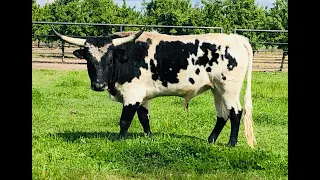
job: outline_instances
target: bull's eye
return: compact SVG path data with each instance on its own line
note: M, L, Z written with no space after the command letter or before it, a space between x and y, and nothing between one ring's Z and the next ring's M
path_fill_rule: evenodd
M113 56L112 57L112 53L108 52L110 53L107 53L106 58L104 60L106 65L111 65Z

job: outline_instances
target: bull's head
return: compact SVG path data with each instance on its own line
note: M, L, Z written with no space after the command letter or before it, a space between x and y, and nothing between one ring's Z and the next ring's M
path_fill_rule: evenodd
M113 64L117 59L118 54L122 52L122 48L124 44L135 41L144 31L145 27L142 28L138 33L125 37L121 37L116 34L112 34L104 37L100 37L88 38L86 39L69 37L61 34L55 31L53 27L51 26L54 33L61 39L67 42L81 47L80 49L74 51L73 54L77 57L81 59L85 59L87 62L87 66L88 72L91 82L91 89L98 91L104 91L107 87L109 82L112 77L113 68Z

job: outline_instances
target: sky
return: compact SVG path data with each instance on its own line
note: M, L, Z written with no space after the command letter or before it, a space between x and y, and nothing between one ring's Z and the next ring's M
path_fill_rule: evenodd
M126 0L127 4L127 6L134 7L132 6L136 6L136 10L140 10L141 8L141 4L142 0ZM256 4L260 5L259 6L263 5L264 6L268 6L270 8L274 6L272 4L276 1L274 0L255 0ZM55 0L37 0L37 3L41 5L41 6L45 4L47 2L52 2ZM121 6L123 2L123 0L115 0L113 1ZM196 2L200 2L200 0L191 0L192 4L195 4Z

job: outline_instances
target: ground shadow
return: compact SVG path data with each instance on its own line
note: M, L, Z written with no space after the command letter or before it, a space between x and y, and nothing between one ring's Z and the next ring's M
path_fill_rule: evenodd
M265 162L278 157L268 150L259 149L253 150L246 148L216 148L211 152L211 147L206 145L207 139L198 137L180 134L170 133L154 132L152 138L183 138L184 142L178 143L175 141L166 141L158 143L150 143L146 144L134 143L129 143L117 149L109 149L106 151L93 151L89 148L83 150L83 153L99 162L101 166L108 166L112 162L117 164L117 168L122 168L127 170L131 173L150 174L154 174L158 171L166 172L174 174L179 177L182 174L194 173L199 174L210 174L214 173L218 170L228 172L242 173L249 170L259 170L272 169L272 172L280 166L279 174L282 173L285 177L287 165L286 161L276 161L270 164L265 164ZM98 139L102 139L106 141L117 141L118 132L95 132L72 131L68 132L59 132L50 135L64 139L65 141L77 143L84 138ZM145 137L144 133L129 132L128 139L133 139L141 137ZM219 143L213 145L224 146L226 144ZM110 160L111 156L113 160Z
M73 142L82 138L104 138L108 141L115 142L113 141L118 141L118 132L108 132L110 131L102 132L85 132L77 131L73 131L71 132L61 132L53 134L49 134L52 136L57 136L62 138L66 141ZM185 138L200 141L205 141L207 140L197 137L193 136L176 134L172 133L167 134L158 132L154 132L156 133L152 133L152 138L157 137L161 137L168 136L174 138ZM143 133L128 132L128 137L125 139L135 139L139 137L145 137L145 134Z

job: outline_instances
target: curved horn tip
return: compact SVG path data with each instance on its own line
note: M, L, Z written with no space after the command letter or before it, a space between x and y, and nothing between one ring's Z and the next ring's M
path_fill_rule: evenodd
M118 46L123 44L126 43L133 41L134 41L138 38L139 38L142 33L144 32L146 25L140 30L140 31L135 34L131 35L130 36L121 38L113 39L112 42L114 46Z
M144 25L136 35L135 33L135 36L133 40L137 39L145 30L146 28L146 24L145 27Z
M145 31L147 26L148 25L144 25L141 30L141 31Z
M69 37L61 34L56 31L55 30L51 24L51 27L56 36L57 36L61 39L71 44L73 44L79 46L84 46L85 44L86 39L78 38Z
M55 29L54 29L52 24L50 24L51 29L55 32L56 32Z
M51 28L55 35L58 35L56 36L61 37L62 35L55 30L52 25L53 24L50 24Z

